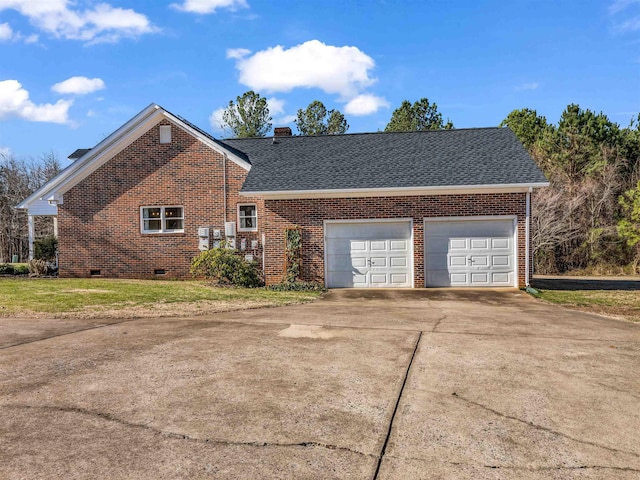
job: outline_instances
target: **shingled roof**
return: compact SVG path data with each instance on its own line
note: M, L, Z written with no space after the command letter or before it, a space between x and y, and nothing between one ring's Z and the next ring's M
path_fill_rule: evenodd
M537 184L548 182L513 132L507 128L473 128L433 131L351 134L339 135L278 137L225 140L221 142L231 148L244 153L253 166L242 188L242 193L269 192L410 188Z

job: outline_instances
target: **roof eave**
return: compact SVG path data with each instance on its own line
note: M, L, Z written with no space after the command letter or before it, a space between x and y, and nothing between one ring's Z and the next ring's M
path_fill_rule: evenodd
M534 189L548 187L550 182L537 182L535 183L501 184L450 186L406 187L372 188L339 189L303 190L259 191L240 190L240 196L258 196L267 199L294 199L317 198L364 197L395 196L438 195L463 194L508 193L526 192Z

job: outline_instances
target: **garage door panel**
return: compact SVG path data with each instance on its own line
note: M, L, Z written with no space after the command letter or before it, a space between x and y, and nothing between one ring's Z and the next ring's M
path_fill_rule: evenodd
M393 256L395 257L390 257L390 266L393 267L399 267L401 268L408 267L408 258L405 256L401 257L397 257Z
M425 221L425 278L427 286L513 286L515 275L514 228L513 219L470 219L454 219L430 220Z
M489 283L489 274L486 272L477 272L479 273L472 272L471 275L471 283L474 284L481 284L488 285Z
M391 240L390 243L390 250L393 251L399 251L408 252L408 242L403 240Z
M449 241L449 250L453 251L454 250L467 250L468 248L468 243L467 239L455 238L451 238Z
M371 257L370 259L370 263L371 267L382 267L384 268L388 266L387 263L388 259L385 257Z
M472 267L484 267L489 266L489 257L485 255L471 255L471 261L470 263Z
M510 286L514 284L513 283L512 274L509 272L495 272L493 273L492 274L492 283L495 284L501 284L506 286Z
M492 244L491 247L493 249L511 249L511 243L509 238L494 238L490 240Z
M493 255L492 258L492 265L498 267L511 267L511 257L504 255Z
M473 249L487 249L489 246L489 239L487 238L471 238L470 241L470 248Z
M454 267L466 267L468 262L467 257L464 255L450 255L449 258L449 266Z
M342 287L410 287L412 278L410 256L412 252L410 239L412 234L410 222L373 222L335 223L327 223L325 227L325 244L327 263L327 286L331 288Z
M410 283L410 279L406 273L393 273L389 276L391 277L391 282L389 282L393 285L405 285Z
M451 285L467 285L468 281L467 280L467 273L451 273L450 275ZM440 283L439 286L447 286L446 282L450 279L443 275L442 274L441 278L444 283Z

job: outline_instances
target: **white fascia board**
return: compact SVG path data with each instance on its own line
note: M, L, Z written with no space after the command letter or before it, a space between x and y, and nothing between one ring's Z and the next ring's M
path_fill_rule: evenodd
M230 151L219 145L184 122L170 113L165 111L165 116L171 121L184 130L215 151L221 154L226 154L228 158L242 168L248 171L251 169L251 164L247 162Z
M119 128L84 155L70 165L17 206L17 208L28 209L30 204L34 201L58 197L66 191L70 188L69 184L75 180L78 179L74 184L87 177L84 173L88 167L94 163L93 160L115 143L122 137L127 135L138 124L162 108L155 104L151 104ZM61 189L66 186L66 190Z
M42 199L50 200L62 204L62 194L69 190L131 144L164 118L170 121L190 134L217 152L227 154L228 158L249 171L251 165L231 152L225 150L220 146L156 104L151 104L119 128L79 159L20 204L17 208L28 208L28 204L33 200Z
M336 189L289 191L255 191L239 192L241 196L260 196L266 199L324 198L359 197L398 196L435 195L470 194L499 193L525 193L531 188L540 188L549 186L549 182L540 182L542 183L516 184L476 185L462 186L442 186L420 187L382 188L354 189Z

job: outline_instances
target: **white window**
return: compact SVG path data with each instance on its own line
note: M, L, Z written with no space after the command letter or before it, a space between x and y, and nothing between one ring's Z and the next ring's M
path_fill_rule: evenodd
M141 208L141 233L179 233L184 232L184 220L183 207L179 206L146 206Z
M257 216L257 208L255 204L239 204L238 207L239 231L258 231Z

